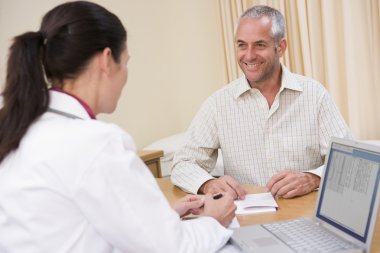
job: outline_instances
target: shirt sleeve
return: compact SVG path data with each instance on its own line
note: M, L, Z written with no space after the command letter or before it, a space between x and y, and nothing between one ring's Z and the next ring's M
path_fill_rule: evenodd
M185 221L181 221L178 214L173 210L159 188L155 180L145 165L136 154L133 148L133 141L128 137L116 135L109 138L108 142L101 151L93 160L80 181L74 199L83 214L99 234L114 247L116 251L125 252L215 252L227 242L232 232L222 226L214 218L206 217Z
M321 157L325 160L328 152L331 137L335 137L352 139L353 137L351 131L345 122L337 106L327 91L321 96L320 105L320 109L318 113L319 129L319 135L320 151ZM323 175L324 165L320 166L320 167L306 171L320 177Z
M171 177L173 183L185 191L196 194L203 183L214 178L209 174L215 166L218 155L218 149L220 146L217 131L215 102L213 95L204 102L199 111L193 120L186 134L186 141L184 146L176 152L175 157L174 155Z
M324 169L324 165L323 165L319 167L318 168L306 171L306 172L316 175L320 177L322 177L323 171Z

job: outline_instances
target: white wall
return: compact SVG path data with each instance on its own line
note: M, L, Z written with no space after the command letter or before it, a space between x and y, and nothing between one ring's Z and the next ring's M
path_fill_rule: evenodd
M129 64L129 78L116 111L111 115L99 115L99 119L118 124L133 136L139 149L157 139L186 130L201 103L214 91L225 84L224 61L218 4L216 0L93 0L118 15L128 31L128 46L131 57ZM43 15L54 6L65 1L53 0L35 0L31 1L19 0L0 0L0 84L4 84L7 53L12 37L27 31L37 31Z

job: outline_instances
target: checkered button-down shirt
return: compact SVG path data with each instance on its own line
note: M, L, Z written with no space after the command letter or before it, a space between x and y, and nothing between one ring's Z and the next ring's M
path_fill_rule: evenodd
M244 76L234 81L216 92L206 100L192 122L187 134L186 144L177 152L174 158L171 179L174 184L191 193L196 193L201 185L212 177L209 173L215 166L218 148L222 150L225 174L233 177L240 183L264 186L273 175L285 169L289 169L321 175L331 136L352 138L351 133L332 98L321 84L314 80L306 77L294 74L282 66L282 78L281 87L270 109L266 99L258 89L251 88Z

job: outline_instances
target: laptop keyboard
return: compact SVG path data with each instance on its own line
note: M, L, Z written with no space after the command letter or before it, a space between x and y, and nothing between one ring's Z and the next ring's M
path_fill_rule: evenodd
M331 233L316 225L312 221L305 219L296 219L287 221L268 224L263 224L262 226L277 237L295 251L298 252L337 252L345 250L354 249L358 247L350 243L343 240Z

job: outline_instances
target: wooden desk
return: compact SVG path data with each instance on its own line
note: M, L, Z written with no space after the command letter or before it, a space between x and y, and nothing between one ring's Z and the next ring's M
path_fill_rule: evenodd
M151 171L155 178L160 178L162 177L160 161L160 156L161 158L164 154L165 153L161 150L142 150L138 151L138 153L139 156L145 163Z
M260 214L242 215L237 216L239 222L241 226L253 225L254 224L268 223L276 221L291 219L302 217L313 217L314 209L317 197L317 192L313 192L304 196L291 199L278 199L277 202L279 207L277 212L264 213ZM157 180L159 186L170 203L172 203L178 199L186 195L186 193L173 185L169 179L162 178ZM380 213L379 213L375 230L371 251L372 252L380 253ZM263 188L248 185L244 188L250 193L255 193L264 192Z

